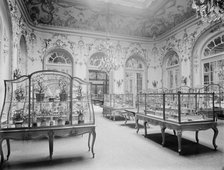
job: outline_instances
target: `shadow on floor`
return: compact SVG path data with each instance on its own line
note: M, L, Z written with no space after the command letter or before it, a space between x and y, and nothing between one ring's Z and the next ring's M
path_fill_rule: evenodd
M215 152L212 144L211 147L212 148L200 144L200 140L199 138L199 143L194 142L190 140L183 138L181 143L182 147L181 155L185 156L189 156L197 154L202 154ZM177 152L178 152L178 144L177 137L174 135L170 135L172 134L165 133L165 145L164 147L174 151ZM157 143L162 146L162 138L161 133L156 133L154 134L146 134L148 135L144 137L146 138Z
M44 159L39 159L41 160L35 159L31 160L15 161L14 162L12 161L8 163L6 160L2 166L1 164L0 169L30 169L38 167L39 169L48 167L52 167L61 165L66 164L66 165L70 163L74 164L75 163L84 163L86 159L86 158L78 156L76 157L69 157L57 158L53 158L51 161L50 159L45 157Z

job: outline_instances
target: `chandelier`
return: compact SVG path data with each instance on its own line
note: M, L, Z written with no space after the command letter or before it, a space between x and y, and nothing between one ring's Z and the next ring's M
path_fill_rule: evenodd
M200 16L203 22L211 23L213 22L220 21L224 22L224 0L193 0L192 7L194 9L196 9L197 17L199 17Z
M107 37L106 41L105 41L103 46L104 46L103 50L105 54L106 55L102 57L99 65L99 69L105 72L109 75L109 73L113 70L117 70L119 67L119 63L118 65L115 55L116 57L116 52L115 52L116 50L113 45L110 41L109 37L108 39Z
M110 72L119 68L119 64L118 64L116 59L117 55L117 50L113 44L110 38L110 24L109 22L111 21L110 17L110 12L109 3L107 3L107 14L105 15L106 23L105 27L106 31L106 38L102 45L103 47L103 49L102 49L105 54L106 55L102 57L99 65L99 69L105 72L109 75Z

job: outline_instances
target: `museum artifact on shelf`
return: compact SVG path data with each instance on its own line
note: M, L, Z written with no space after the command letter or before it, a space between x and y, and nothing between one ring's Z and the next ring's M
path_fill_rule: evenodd
M20 78L13 80L5 80L5 96L0 119L0 144L1 162L5 161L4 160L2 145L3 140L7 140L8 158L10 154L10 139L27 140L45 137L49 138L49 143L50 159L52 159L53 151L53 141L55 136L63 137L73 135L73 136L85 134L85 133L89 134L88 145L94 158L94 145L96 136L95 129L95 120L93 108L91 101L90 84L78 78L69 75L63 72L47 70L41 70L43 71L38 71L26 76L21 76ZM93 137L90 145L91 135Z
M148 93L138 94L138 110L136 116L136 121L137 133L139 130L139 126L138 121L140 120L144 121L145 135L147 135L147 123L154 125L158 125L161 127L162 137L162 145L165 145L165 129L167 128L172 130L176 133L177 131L178 147L178 152L181 153L181 139L183 131L196 131L196 138L197 144L199 141L198 136L198 132L201 130L213 129L214 133L213 140L213 144L216 151L217 146L216 143L216 138L218 134L217 124L216 119L214 112L214 93L184 93L178 92L176 93Z

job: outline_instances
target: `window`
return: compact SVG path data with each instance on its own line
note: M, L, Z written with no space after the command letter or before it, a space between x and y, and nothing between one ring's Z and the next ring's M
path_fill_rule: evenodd
M204 85L213 84L220 84L222 87L224 84L224 35L219 36L214 38L212 41L208 42L205 48L204 49L202 59L202 76L203 83Z
M204 57L205 57L218 54L224 52L224 35L223 35L221 36L220 36L209 42L204 50Z
M220 60L208 62L204 62L203 65L203 77L204 85L213 84L219 84L223 86L224 84L224 59L221 59ZM224 56L222 57L224 58Z
M65 50L61 49L56 49L52 51L46 56L46 60L45 69L52 70L56 70L61 71L67 73L71 75L73 75L73 66L72 57L70 53Z
M179 62L179 58L176 52L174 51L170 51L165 55L166 63L166 67L165 74L164 72L166 79L167 77L167 87L170 89L175 89L179 87L180 81L180 75Z
M145 69L144 64L141 58L137 56L132 56L126 61L125 68L125 93L131 93L136 94L143 91L144 87L145 75Z

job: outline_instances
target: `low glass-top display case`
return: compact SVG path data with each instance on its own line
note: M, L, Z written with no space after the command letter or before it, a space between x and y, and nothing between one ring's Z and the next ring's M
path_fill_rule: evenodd
M10 139L32 139L39 137L47 136L50 142L54 136L61 136L76 135L88 133L93 135L92 152L94 157L93 146L95 139L95 120L93 108L91 101L90 84L76 77L72 77L64 72L45 70L35 72L29 75L22 76L14 80L5 80L5 96L0 119L0 143L5 139L9 140ZM50 157L52 157L53 148L50 148ZM4 159L2 155L2 160Z
M138 107L136 117L136 121L137 133L139 130L138 121L143 119L145 128L145 136L147 133L147 128L146 124L148 123L161 126L161 130L163 139L163 146L165 143L165 129L168 128L174 130L175 134L177 131L178 143L178 151L181 152L181 137L182 131L196 131L196 140L198 143L198 131L207 129L211 128L214 130L213 143L215 150L217 147L215 142L218 132L216 119L216 115L214 111L214 93L184 93L178 92L176 93L146 93L138 94L138 100L137 105Z
M130 108L134 108L134 101L133 94L104 94L104 98L103 113L104 116L108 116L109 115L111 119L113 115L113 120L115 120L115 114L124 110L125 109Z
M179 123L195 122L202 121L215 121L215 114L213 113L214 107L214 94L212 93L151 93L147 94L139 94L138 96L139 100L138 105L138 112L139 114L143 114L161 119L168 121L171 121Z

